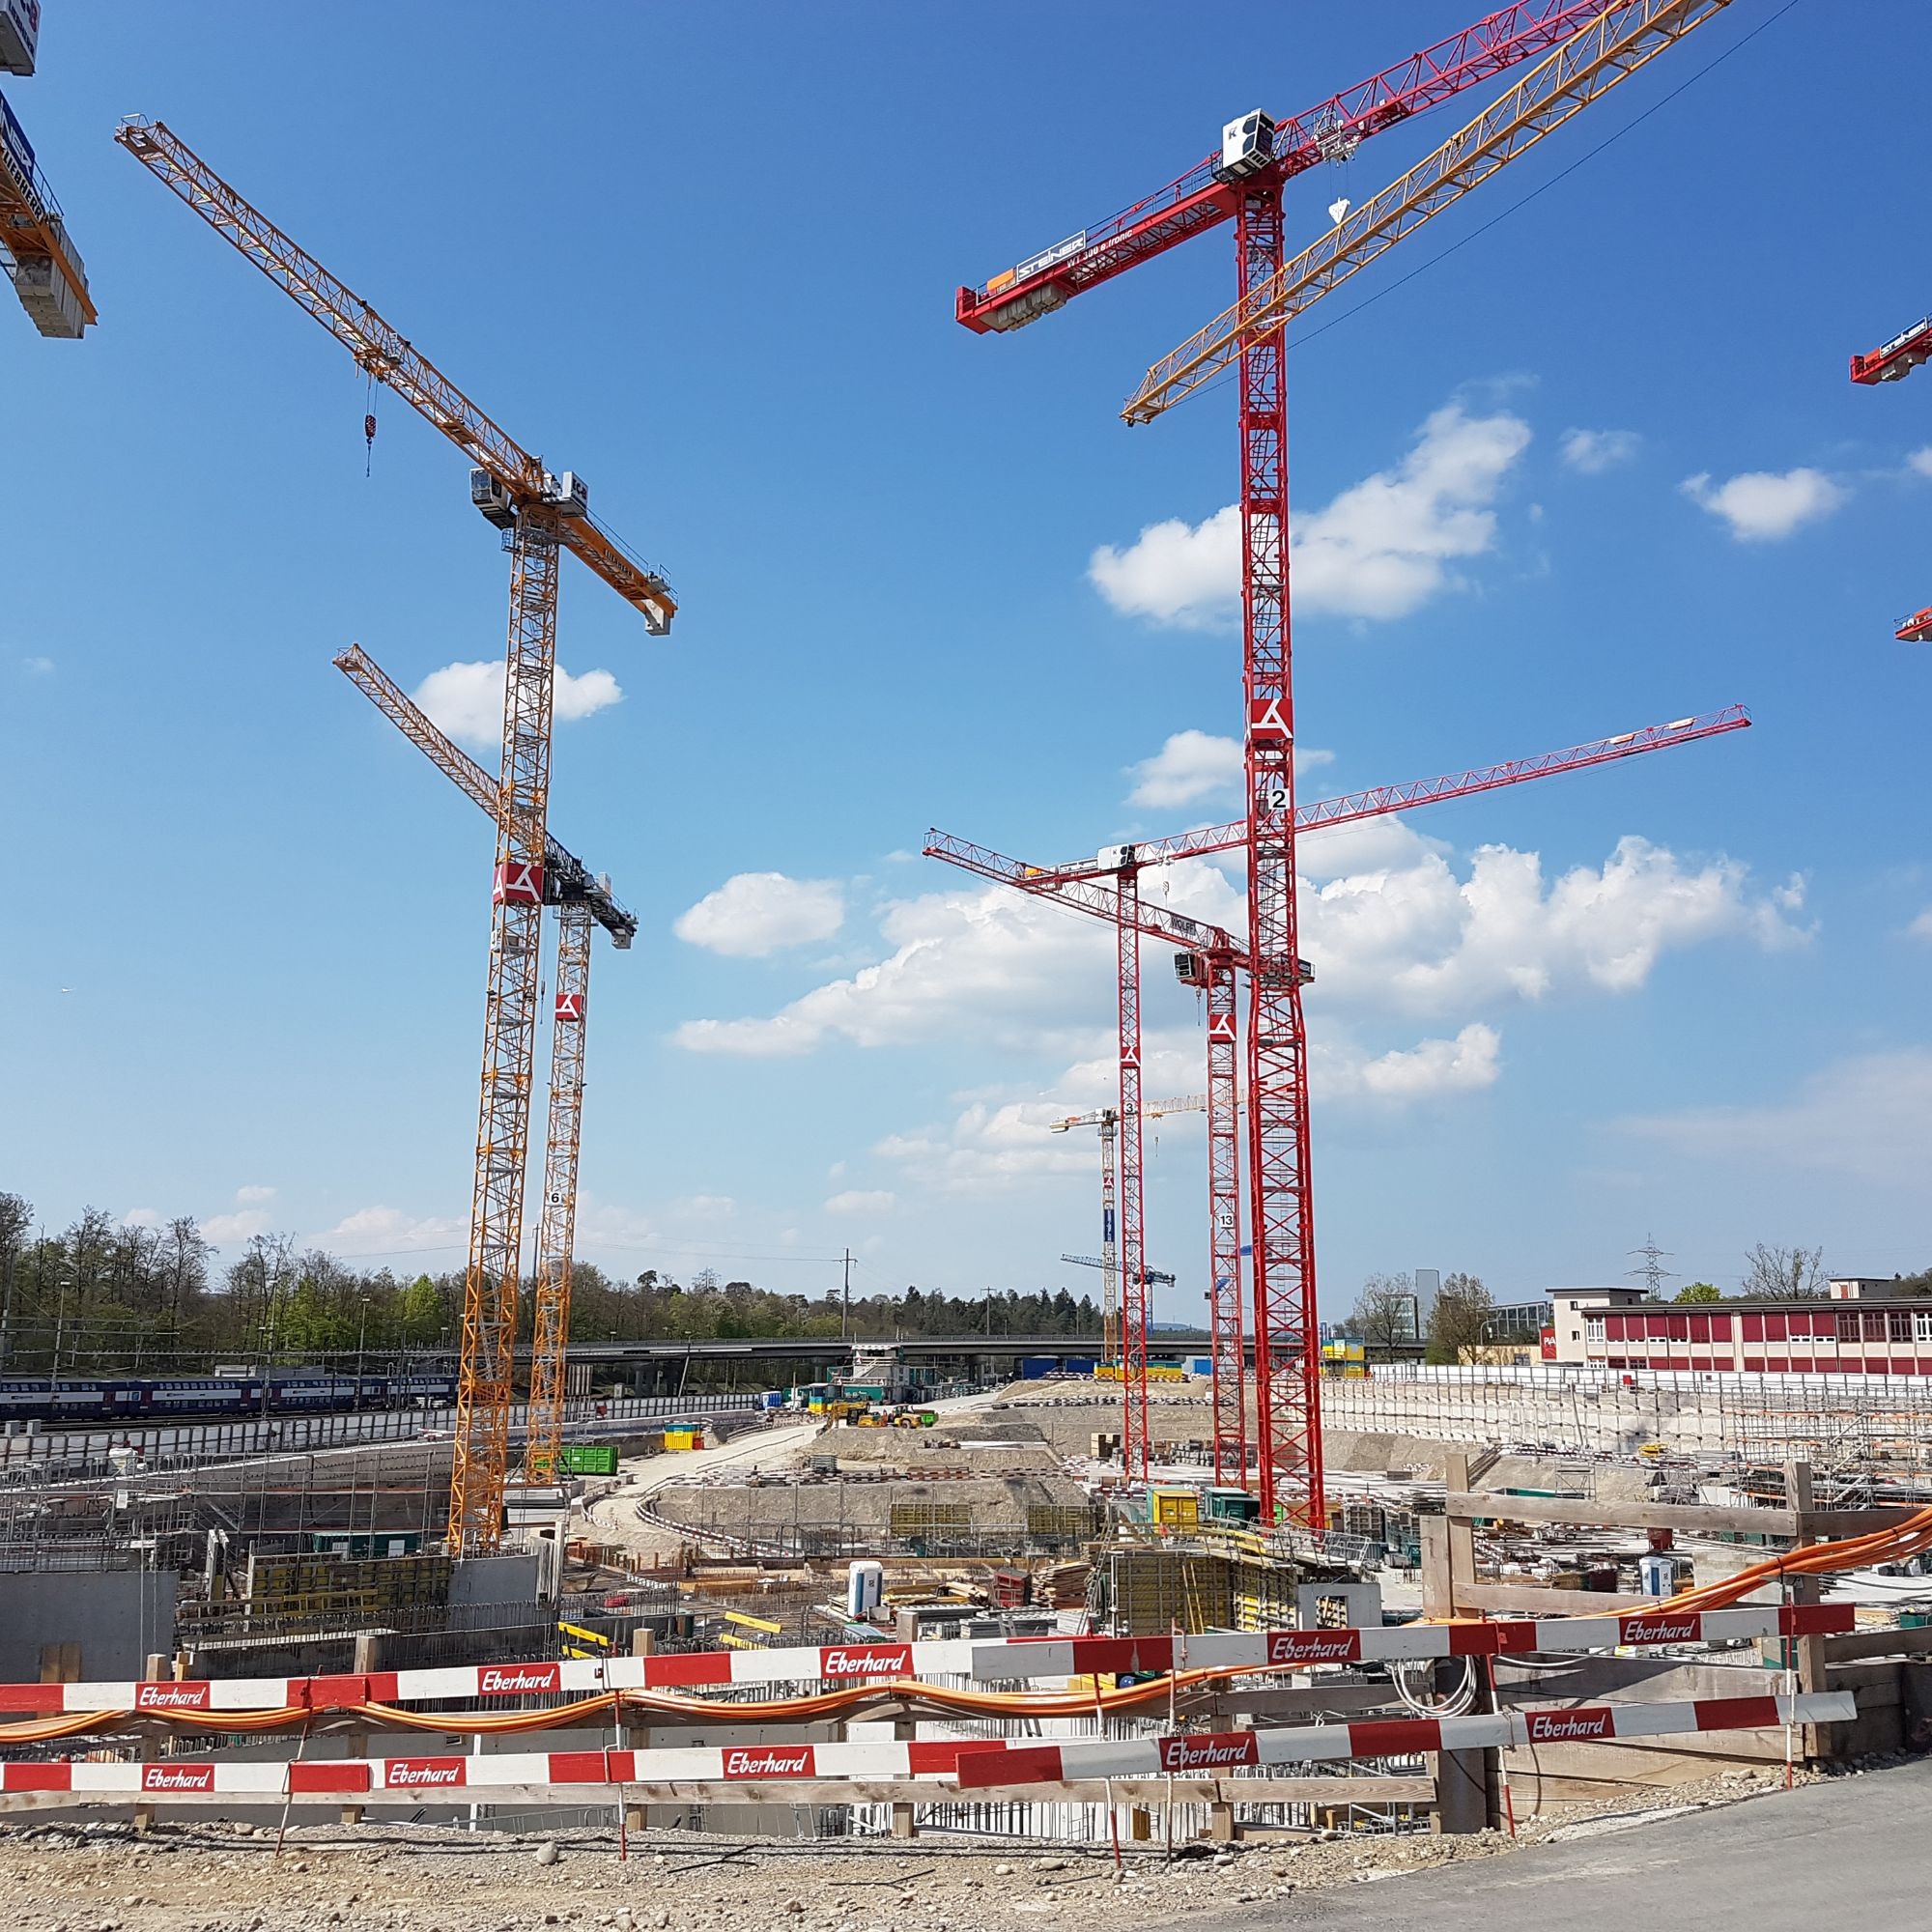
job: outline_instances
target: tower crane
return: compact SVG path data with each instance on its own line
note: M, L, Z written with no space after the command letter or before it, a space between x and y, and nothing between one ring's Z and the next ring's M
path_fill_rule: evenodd
M1102 1358L1111 1367L1119 1367L1118 1245L1116 1220L1116 1147L1119 1123L1118 1109L1108 1106L1049 1123L1049 1132L1062 1133L1092 1127L1097 1129L1100 1153L1102 1251L1096 1262L1102 1273ZM1205 1111L1206 1095L1181 1100L1154 1101L1143 1105L1142 1122L1180 1111Z
M668 581L590 517L584 481L570 471L554 472L516 441L375 310L259 212L162 123L134 118L117 130L116 141L349 350L358 367L400 396L469 457L470 501L501 534L511 558L505 712L480 1099L466 1278L447 1546L453 1554L494 1549L502 1534L525 1182L538 1005L559 561L567 550L642 615L647 634L666 635L678 606Z
M32 144L5 96L0 94L0 259L21 304L43 336L77 340L98 318L81 259L69 232L61 209L39 168ZM0 72L30 77L36 71L39 17L38 0L0 0Z
M1143 423L1229 366L1238 366L1243 638L1242 677L1251 969L1248 975L1247 1130L1263 1514L1321 1529L1324 1514L1306 1047L1295 897L1286 396L1281 331L1287 321L1723 8L1728 0L1613 0L1585 9L1507 9L1477 23L1420 69L1412 62L1287 129L1259 109L1225 125L1220 158L1206 165L1236 223L1236 305L1153 367L1123 413ZM1293 263L1284 262L1284 180L1399 118L1384 107L1433 104L1553 46L1533 70L1480 117L1359 211L1337 202L1332 230ZM1020 323L1065 301L1094 250L1085 232L954 302L962 324ZM1166 189L1093 238L1129 266L1227 216L1191 225L1179 213L1190 194ZM1122 1119L1132 1119L1123 1068Z
M1849 365L1852 383L1868 386L1900 380L1932 359L1932 315L1904 329L1869 355L1854 355ZM1932 605L1902 617L1894 629L1898 641L1932 642Z
M1249 838L1246 820L1101 849L1094 858L1054 867L1034 866L935 830L928 833L923 854L1031 895L1114 922L1119 935L1122 1063L1139 1060L1139 935L1179 939L1176 971L1206 997L1210 1248L1208 1304L1213 1371L1211 1393L1216 1481L1247 1480L1247 1365L1241 1297L1240 1173L1237 1111L1236 974L1250 970L1249 949L1223 929L1147 903L1137 890L1142 867L1242 848ZM1732 705L1540 754L1401 784L1371 788L1295 807L1296 832L1327 829L1687 745L1750 727L1750 714L1744 705ZM1139 1151L1141 1122L1156 1111L1179 1111L1179 1103L1154 1103L1130 1118L1110 1108L1093 1121L1101 1129L1103 1227L1111 1230L1115 1145ZM1131 1477L1139 1433L1126 1366L1133 1358L1129 1293L1123 1281L1120 1295L1122 1333L1123 1451ZM1312 968L1297 961L1299 983L1312 982Z
M554 992L550 1092L536 1269L524 1475L527 1484L547 1484L554 1480L564 1419L575 1215L588 1021L591 924L602 926L615 950L629 950L638 931L637 918L616 899L607 876L594 873L546 832L544 901L557 909L557 942ZM428 718L357 644L352 644L332 662L444 775L495 820L499 801L498 784Z
M1144 1266L1141 1278L1145 1286L1160 1285L1172 1287L1177 1285L1177 1277L1174 1273ZM1094 1268L1104 1268L1107 1264L1102 1258L1084 1256L1064 1252L1060 1256L1061 1263Z

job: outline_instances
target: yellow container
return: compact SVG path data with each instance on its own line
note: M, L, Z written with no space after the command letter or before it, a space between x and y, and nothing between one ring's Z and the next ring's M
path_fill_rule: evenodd
M1156 1489L1150 1493L1151 1520L1157 1524L1190 1528L1198 1526L1200 1516L1200 1499L1197 1492L1191 1490Z

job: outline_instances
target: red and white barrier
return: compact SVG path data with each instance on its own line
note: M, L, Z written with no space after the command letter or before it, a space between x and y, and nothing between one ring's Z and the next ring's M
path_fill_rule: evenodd
M812 1744L785 1742L726 1747L450 1754L343 1760L183 1760L103 1763L79 1760L0 1764L0 1792L178 1793L269 1796L505 1787L758 1782L820 1778L952 1778L963 1752L996 1757L1008 1747L1000 1740L952 1740Z
M1262 1671L1344 1663L1417 1661L1532 1652L1574 1653L1635 1646L1836 1634L1855 1628L1851 1605L1826 1605L1674 1612L1667 1607L1595 1618L1521 1619L1366 1629L1294 1630L1169 1636L869 1641L833 1645L471 1665L301 1678L0 1685L0 1717L110 1711L150 1713L348 1708L360 1704L594 1694L614 1690L687 1690L733 1685L818 1682L844 1684L946 1676L987 1682L1063 1678L1079 1674L1221 1668Z
M999 1752L970 1748L959 1755L957 1780L961 1787L1173 1775L1209 1775L1256 1767L1568 1742L1602 1742L1628 1738L1849 1720L1856 1716L1856 1700L1850 1691L1605 1705L1439 1719L1405 1719L1211 1733L1175 1734L1144 1740L1106 1740L1014 1747Z
M1583 1742L1848 1720L1857 1714L1852 1692L1595 1706L1441 1719L1407 1719L1046 1745L981 1739L817 1744L786 1742L727 1747L416 1755L367 1759L235 1759L100 1762L78 1759L0 1764L0 1794L239 1800L319 1799L419 1803L461 1791L465 1802L490 1803L492 1794L551 1790L561 1802L587 1789L668 1785L730 1787L823 1779L932 1780L936 1791L1111 1778L1201 1777L1276 1766L1565 1742Z

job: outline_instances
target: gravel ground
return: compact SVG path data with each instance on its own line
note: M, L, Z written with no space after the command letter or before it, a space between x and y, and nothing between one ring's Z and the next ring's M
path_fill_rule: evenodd
M14 1899L3 1922L34 1932L306 1932L318 1926L405 1928L407 1932L516 1932L551 1924L574 1932L730 1932L798 1927L800 1932L1007 1932L1033 1919L1100 1912L1107 1925L1130 1929L1472 1859L1508 1856L1517 1846L1629 1826L1776 1792L1781 1770L1733 1772L1675 1789L1636 1811L1630 1802L1524 1825L1516 1842L1500 1834L1260 1840L1230 1851L1198 1846L1178 1860L1131 1847L1119 1873L1107 1847L1040 1847L952 1839L917 1845L731 1838L663 1832L634 1834L621 1862L612 1835L562 1834L554 1838L409 1826L292 1829L278 1857L273 1830L236 1825L167 1825L141 1840L121 1823L46 1823L0 1828L0 1873Z

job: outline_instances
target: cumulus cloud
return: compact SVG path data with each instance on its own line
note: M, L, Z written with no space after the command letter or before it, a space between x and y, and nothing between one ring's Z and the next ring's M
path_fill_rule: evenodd
M1907 459L1907 467L1913 472L1920 477L1932 478L1932 445L1928 445L1910 454Z
M909 1179L926 1190L953 1196L981 1196L1005 1193L1069 1175L1092 1176L1095 1170L1094 1151L1084 1134L1053 1132L1052 1122L1067 1117L1066 1103L1054 1101L993 1103L976 1100L949 1125L926 1126L884 1137L873 1151L903 1166Z
M1135 781L1127 802L1156 808L1181 808L1211 796L1238 792L1243 767L1243 749L1238 741L1190 728L1168 736L1159 753L1128 768Z
M263 1184L247 1184L237 1189L235 1198L239 1204L253 1205L265 1203L274 1198L277 1192L275 1187Z
M1916 916L1907 928L1909 936L1932 943L1932 907Z
M1428 1037L1411 1046L1376 1053L1360 1049L1348 1037L1331 1037L1326 1030L1311 1026L1309 1074L1312 1097L1326 1102L1369 1101L1402 1108L1493 1087L1500 1075L1501 1036L1488 1024L1470 1023L1451 1038Z
M1214 796L1239 796L1243 771L1243 753L1240 741L1189 728L1169 736L1158 753L1127 769L1135 782L1127 803L1153 808L1182 808ZM1297 746L1293 753L1298 777L1334 761L1334 753Z
M889 904L880 922L889 956L811 990L768 1018L687 1021L676 1030L675 1042L689 1050L751 1057L781 1057L810 1052L832 1037L866 1046L902 1044L952 1035L978 1023L1008 1041L1043 1024L1065 1023L1083 1008L1093 1019L1113 937L1102 925L996 887L979 891L961 889Z
M214 1246L244 1243L255 1236L267 1234L272 1224L268 1213L253 1209L241 1209L205 1217L199 1224L201 1233Z
M837 934L844 920L843 893L836 881L794 879L776 871L739 873L688 909L674 923L673 932L686 942L730 956L761 957L783 948L821 941Z
M1932 1049L1911 1048L1847 1058L1807 1077L1790 1097L1756 1106L1712 1106L1626 1120L1625 1130L1659 1144L1676 1155L1743 1166L1843 1174L1863 1181L1919 1189L1932 1154Z
M416 703L450 736L470 744L497 748L502 740L505 681L504 663L497 661L453 663L428 674L414 695ZM621 701L623 694L612 672L598 668L576 676L560 666L555 670L553 700L554 720L559 723L584 718Z
M889 1190L847 1190L829 1197L823 1204L825 1213L837 1217L879 1215L889 1213L895 1205L896 1195Z
M55 669L55 662L49 657L42 655L24 656L20 661L21 668L31 676L44 676L51 675Z
M467 1231L461 1223L447 1217L412 1215L389 1206L376 1205L351 1212L324 1235L322 1239L346 1257L374 1257L456 1247L467 1239Z
M1848 499L1849 493L1841 484L1816 469L1801 467L1785 472L1745 472L1716 485L1707 471L1686 478L1680 489L1695 503L1725 523L1738 542L1766 542L1785 539L1806 525L1831 515Z
M1393 469L1370 475L1314 512L1296 512L1292 522L1292 568L1296 615L1332 614L1385 620L1406 616L1457 582L1453 563L1490 552L1496 537L1495 502L1510 471L1532 439L1527 423L1507 412L1473 417L1454 404L1429 416L1409 453ZM1115 611L1164 625L1198 628L1229 622L1239 607L1240 533L1237 506L1229 505L1196 526L1175 519L1149 526L1130 546L1099 546L1090 559L1089 578Z
M1662 953L1730 937L1770 949L1803 943L1804 881L1795 878L1765 893L1752 893L1747 867L1722 857L1693 866L1638 836L1624 837L1602 867L1577 866L1547 881L1540 855L1495 844L1477 849L1463 875L1440 850L1420 839L1409 856L1372 871L1347 873L1302 894L1302 939L1326 1000L1385 1010L1437 1014L1577 991L1627 994L1642 987Z
M1723 857L1692 862L1639 837L1623 838L1601 866L1580 865L1548 877L1539 853L1490 844L1462 861L1441 844L1392 823L1367 824L1306 840L1300 893L1303 941L1328 1011L1474 1019L1499 1004L1641 989L1664 953L1727 940L1772 950L1804 942L1803 879L1760 888L1744 865ZM1004 1046L1049 1051L1103 1024L1113 942L1105 924L994 888L936 894L889 904L880 922L889 956L809 991L767 1017L687 1020L673 1037L687 1050L763 1058L805 1054L835 1038L867 1048L958 1037L964 1029ZM1170 911L1240 933L1245 899L1234 866L1192 862L1162 868L1162 893ZM1467 1041L1461 1065L1475 1067L1481 1042ZM1199 1085L1194 1072L1177 1067L1180 1093Z
M672 1203L669 1211L673 1217L681 1220L721 1221L728 1218L737 1210L734 1197L704 1193L699 1193L678 1199Z
M1641 440L1635 432L1618 429L1596 430L1573 428L1564 433L1560 445L1561 460L1569 467L1584 474L1600 474L1633 461L1639 447Z

